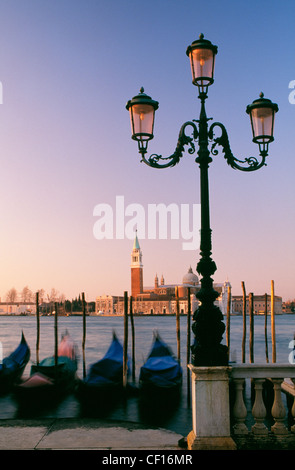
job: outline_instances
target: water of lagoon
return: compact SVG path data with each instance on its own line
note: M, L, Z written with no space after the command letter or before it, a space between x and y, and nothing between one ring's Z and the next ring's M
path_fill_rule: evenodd
M181 401L168 413L142 413L138 404L138 396L132 396L111 409L107 415L107 419L139 422L153 426L159 426L184 435L188 434L192 427L192 421L190 400L187 400L187 369L186 365L187 351L187 316L180 316L181 362L183 369L183 387ZM176 327L176 316L141 316L134 318L135 328L135 356L136 376L137 380L140 369L150 351L154 331L157 330L162 338L171 348L176 356L177 350ZM103 357L112 339L112 332L115 331L122 342L124 334L124 317L95 317L89 316L86 320L86 340L85 355L86 369L92 363ZM0 320L0 340L2 344L3 356L6 356L19 344L22 330L31 349L31 360L24 372L24 376L29 376L31 363L36 361L36 318L21 316L2 316ZM280 315L275 317L276 329L276 363L288 363L291 350L289 346L294 337L295 327L295 315ZM44 410L38 411L38 415L29 415L24 417L45 418L73 418L82 416L79 402L74 394L68 396L55 407ZM83 320L81 316L71 316L69 317L60 317L58 323L58 331L59 339L66 328L78 345L80 353L78 372L79 378L83 377L82 345L83 327ZM54 317L42 316L40 320L40 345L39 350L40 360L54 354ZM242 357L241 348L243 332L243 320L241 316L230 316L230 359L239 363ZM265 321L263 316L254 316L254 363L266 363L265 342ZM0 398L0 419L23 418L13 397L10 393L9 395ZM267 320L269 362L272 362L272 349L270 316ZM249 318L247 318L246 351L246 362L249 362ZM131 330L129 322L129 354L131 354ZM227 341L224 334L223 342Z

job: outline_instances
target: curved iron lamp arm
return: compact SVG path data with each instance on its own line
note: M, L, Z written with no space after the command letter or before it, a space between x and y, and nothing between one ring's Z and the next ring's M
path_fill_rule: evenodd
M244 160L240 160L234 157L230 147L228 135L224 125L218 122L216 122L211 125L208 133L209 139L215 142L212 144L211 151L212 155L218 155L218 150L216 149L216 145L220 145L223 149L224 157L229 165L233 168L243 171L254 171L266 165L265 160L267 154L267 150L260 150L261 162L255 157L249 157ZM214 137L214 129L217 125L221 130L221 137ZM240 166L242 165L248 165L246 166Z
M209 127L208 136L213 143L211 147L211 155L216 156L219 152L216 148L217 145L222 147L225 159L232 168L247 172L254 171L266 165L265 161L267 154L267 150L261 150L260 153L261 158L260 162L256 157L249 157L242 160L237 159L233 154L231 150L228 135L225 127L222 123L216 122ZM195 151L195 146L194 141L197 141L199 136L199 132L195 123L191 121L187 121L181 127L177 144L174 153L168 157L163 157L162 155L154 154L147 158L145 156L147 148L139 144L139 151L142 157L141 161L148 165L148 166L161 169L162 168L172 167L179 163L180 159L183 155L186 145L189 145L188 153L192 155ZM214 137L214 131L215 127L219 127L221 130L221 135L218 137ZM185 131L188 126L193 127L192 137L187 135Z
M179 134L177 145L175 151L171 156L167 157L162 157L162 155L154 154L147 158L145 158L146 148L139 146L139 151L142 156L142 161L149 166L156 168L165 168L175 166L180 160L183 155L185 149L184 148L185 145L189 145L188 153L192 155L195 151L195 146L194 141L196 141L198 137L199 133L197 127L194 122L188 121L182 125ZM193 129L193 137L186 135L185 130L190 125ZM157 163L167 161L167 163Z

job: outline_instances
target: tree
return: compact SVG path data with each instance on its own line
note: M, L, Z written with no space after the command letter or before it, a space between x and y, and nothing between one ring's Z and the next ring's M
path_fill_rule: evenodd
M65 295L64 294L60 294L58 298L58 302L62 304L65 302Z
M44 301L45 295L45 291L44 289L40 289L37 291L39 295L39 303L43 303Z
M293 313L295 310L295 299L291 300L287 300L289 301L285 302L286 307L289 308L290 308L290 309Z
M78 300L76 296L76 298L72 300L72 311L79 312L77 311L82 311L82 301L79 293L79 297Z
M48 298L49 302L56 302L58 299L58 295L59 295L58 291L54 288L52 288L50 294L49 293Z
M22 291L21 294L21 300L24 302L28 302L32 301L32 298L33 294L31 290L30 290L28 286L25 286Z
M16 301L18 296L17 290L14 287L12 288L7 292L6 297L7 302L12 303Z
M72 305L71 301L67 300L65 300L65 310L67 313L71 313L72 311Z

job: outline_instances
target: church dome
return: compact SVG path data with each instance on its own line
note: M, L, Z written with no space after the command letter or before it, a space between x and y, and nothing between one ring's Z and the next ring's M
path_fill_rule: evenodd
M197 285L199 282L198 276L194 274L191 267L190 267L188 271L183 277L182 283L185 284L193 285Z

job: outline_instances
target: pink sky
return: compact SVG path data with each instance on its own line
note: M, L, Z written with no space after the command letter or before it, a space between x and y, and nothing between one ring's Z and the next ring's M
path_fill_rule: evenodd
M88 301L102 294L121 294L130 288L130 255L133 243L130 239L96 240L92 230L97 219L93 214L95 205L105 203L115 208L116 196L124 196L125 204L139 204L146 209L149 204L199 204L199 170L193 156L187 154L175 168L160 171L141 165L136 145L130 138L130 121L124 104L143 87L160 105L156 115L155 136L148 150L168 156L174 151L180 127L185 121L198 118L199 108L196 89L191 83L191 74L185 48L202 33L219 47L215 69L215 82L210 89L206 113L227 127L233 152L239 158L258 154L258 147L251 142L251 131L246 106L259 96L260 91L279 105L275 128L275 141L270 147L268 166L252 174L246 174L230 169L221 154L214 158L209 170L213 256L218 268L214 278L216 282L230 281L235 295L241 294L241 281L245 281L247 291L262 294L270 291L271 280L275 280L275 292L286 300L294 297L295 233L294 206L295 201L293 136L295 105L290 104L288 84L295 79L292 55L287 44L294 44L294 2L275 3L250 1L242 5L232 1L201 4L188 0L185 7L179 1L128 1L88 2L61 0L38 2L34 0L11 0L0 5L0 80L3 86L3 102L0 107L0 140L1 144L0 201L1 224L0 239L0 296L3 301L7 291L13 286L20 292L26 285L34 292L42 287L48 293L53 287L70 299L84 290ZM156 274L164 276L167 283L181 282L190 265L195 270L200 252L182 250L182 240L140 240L143 253L144 285L152 285ZM153 34L142 26L142 11L153 24ZM259 28L253 17L264 18Z

